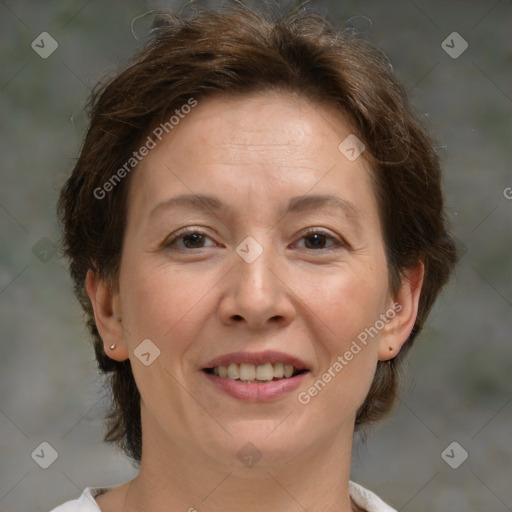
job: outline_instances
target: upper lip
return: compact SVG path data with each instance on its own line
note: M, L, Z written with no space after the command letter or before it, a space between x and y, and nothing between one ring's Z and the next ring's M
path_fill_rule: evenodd
M204 365L203 369L214 368L220 366L228 366L231 364L237 364L244 363L256 365L262 365L266 363L280 363L292 365L298 370L309 370L308 365L298 357L278 351L266 350L267 351L255 352L242 351L225 354L217 357L211 360Z

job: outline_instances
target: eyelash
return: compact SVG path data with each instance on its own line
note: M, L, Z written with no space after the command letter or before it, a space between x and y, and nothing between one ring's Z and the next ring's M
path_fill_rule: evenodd
M304 248L311 251L327 250L331 250L333 249L347 246L346 242L336 239L335 237L320 229L312 228L302 234L300 240L301 240L315 234L325 236L327 240L333 242L332 247L323 247L319 249L312 249ZM211 239L208 234L200 229L194 228L186 228L179 232L169 240L164 243L164 247L171 250L173 245L177 240L184 239L187 235L193 234L197 234ZM178 248L178 250L194 250L187 248ZM200 247L197 249L201 249L205 247Z

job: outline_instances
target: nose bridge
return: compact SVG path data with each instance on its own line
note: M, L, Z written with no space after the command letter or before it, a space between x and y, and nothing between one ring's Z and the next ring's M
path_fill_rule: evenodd
M273 247L271 234L267 234L248 236L237 246L230 286L229 300L223 310L223 314L231 319L243 319L251 326L261 326L273 319L279 319L283 321L289 321L293 314L293 308L284 286L274 273L276 268L280 268L279 255ZM256 240L257 236L260 241Z
M262 243L258 242L254 237L250 236L246 237L236 248L236 252L239 258L235 265L239 281L239 292L252 294L261 300L265 299L267 300L271 297L263 297L268 294L273 295L274 280L272 279L273 275L271 271L272 265L276 265L276 256L270 234L257 236Z

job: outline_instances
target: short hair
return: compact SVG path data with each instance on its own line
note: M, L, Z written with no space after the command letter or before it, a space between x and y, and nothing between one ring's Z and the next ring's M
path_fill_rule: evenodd
M350 31L339 31L322 16L306 10L284 13L259 12L239 5L231 5L216 11L201 9L180 14L164 11L159 14L160 22L150 43L142 49L128 68L95 90L90 101L90 124L76 165L60 193L58 213L63 232L63 252L69 261L75 292L86 314L99 368L109 376L112 400L104 441L115 442L129 456L139 463L142 453L140 398L129 360L118 362L108 357L95 324L92 307L85 288L85 277L89 269L96 271L114 288L117 284L126 219L129 176L113 184L110 192L99 197L98 190L123 166L152 130L190 100L225 94L248 94L273 90L291 92L311 101L324 103L343 112L353 131L366 147L363 157L369 162L382 225L391 291L397 292L407 270L424 262L424 277L415 324L405 345L391 361L379 361L369 393L356 413L356 430L379 419L388 413L396 397L399 364L422 328L436 297L448 279L456 261L456 246L447 231L441 187L440 163L431 138L412 112L405 88L394 76L386 55L371 43Z

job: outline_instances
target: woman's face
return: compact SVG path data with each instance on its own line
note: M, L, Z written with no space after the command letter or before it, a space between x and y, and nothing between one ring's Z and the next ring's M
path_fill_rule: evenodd
M162 445L183 456L203 456L227 465L247 463L246 456L270 465L330 449L334 440L351 437L356 412L368 392L385 339L393 341L392 327L400 315L389 290L382 231L368 166L348 142L343 153L338 147L352 132L342 116L331 109L282 92L239 97L216 97L198 101L197 105L142 161L131 177L127 219L118 290L112 302L122 320L123 333L118 340L117 358L124 352L129 356L142 400L144 450L162 450Z

